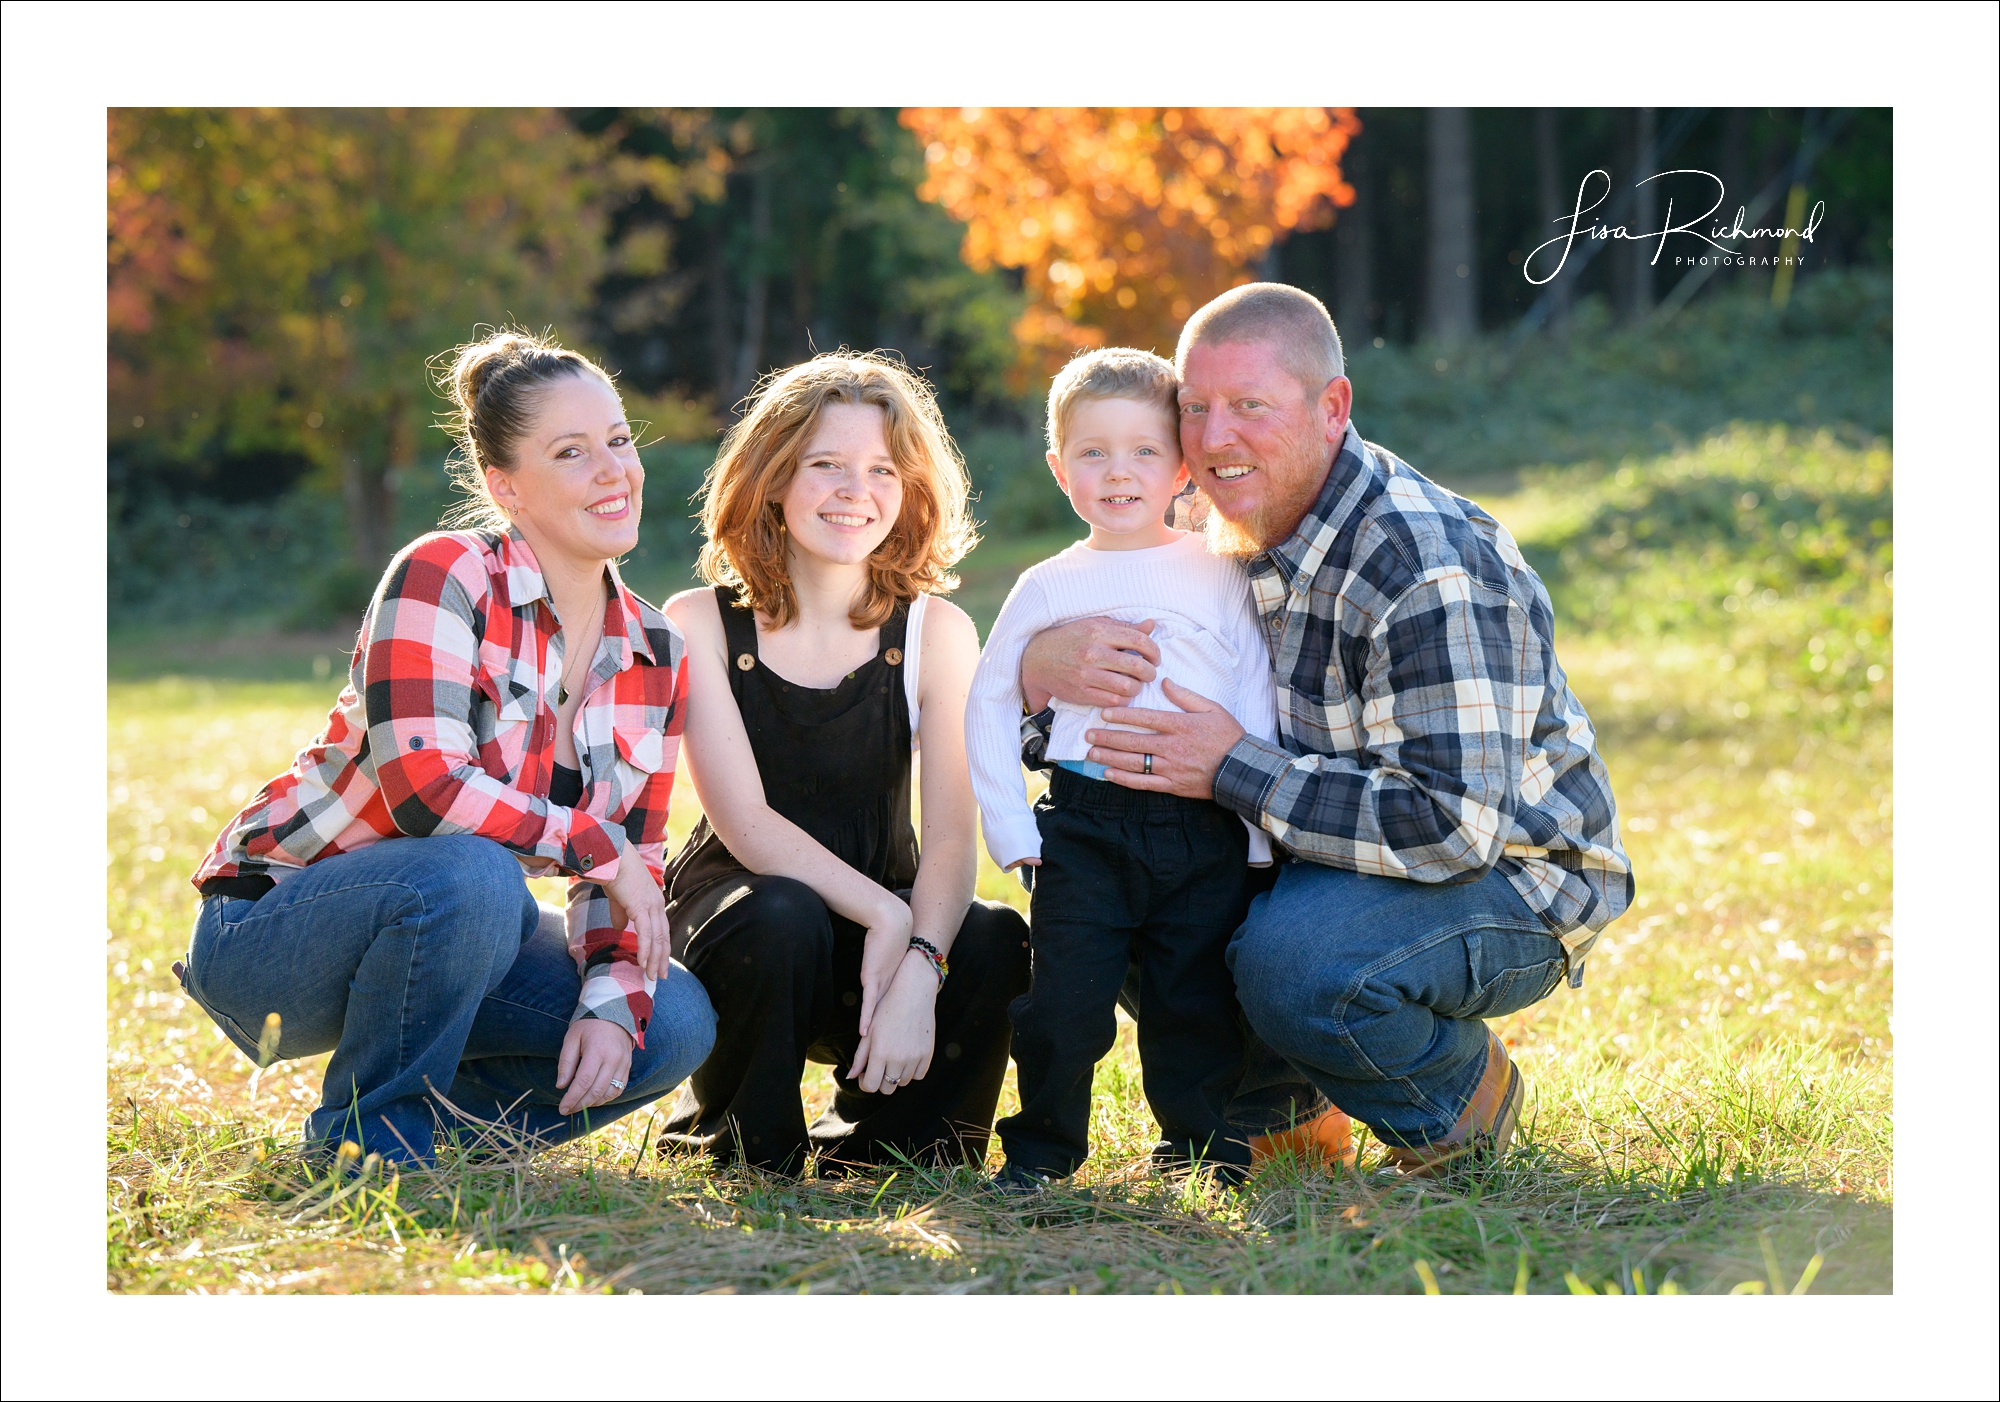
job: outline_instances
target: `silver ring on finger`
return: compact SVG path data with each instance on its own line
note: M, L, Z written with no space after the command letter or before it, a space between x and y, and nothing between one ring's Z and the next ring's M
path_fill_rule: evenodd
M1153 775L1154 761L1154 755L1150 753L1146 753L1143 757L1143 773L1148 776Z
M623 1080L613 1079L608 1082L609 1088L614 1091L621 1091L625 1088L627 1083Z

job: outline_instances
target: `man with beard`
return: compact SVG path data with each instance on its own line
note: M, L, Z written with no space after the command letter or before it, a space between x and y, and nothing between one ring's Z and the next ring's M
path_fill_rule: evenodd
M1406 1172L1430 1173L1455 1160L1489 1161L1505 1151L1525 1097L1522 1077L1485 1021L1537 1003L1565 978L1580 986L1587 951L1635 890L1593 730L1555 655L1549 596L1504 526L1358 433L1338 335L1322 303L1293 287L1261 282L1230 290L1187 322L1176 354L1183 454L1209 510L1210 549L1243 560L1273 657L1280 718L1277 743L1251 737L1223 707L1166 681L1179 713L1125 707L1159 659L1145 629L1093 618L1043 632L1025 651L1020 677L1032 706L1049 697L1106 708L1103 720L1146 729L1090 731L1090 757L1125 787L1215 800L1266 831L1285 857L1229 946L1229 963L1246 1021L1270 1055L1254 1050L1230 1117L1260 1147L1293 1120L1312 1144L1344 1140L1342 1111L1367 1124Z

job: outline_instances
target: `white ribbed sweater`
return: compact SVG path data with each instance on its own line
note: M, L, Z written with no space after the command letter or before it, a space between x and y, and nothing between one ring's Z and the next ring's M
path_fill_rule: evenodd
M1241 565L1209 553L1201 534L1188 531L1168 545L1133 551L1104 551L1080 542L1023 572L1010 593L986 641L973 681L966 714L968 756L988 849L999 866L1040 856L1039 832L1026 796L1020 759L1022 699L1018 676L1022 654L1030 638L1047 628L1091 616L1133 623L1155 619L1154 639L1162 648L1161 675L1224 706L1250 734L1267 741L1276 740L1276 705L1269 654ZM1089 748L1082 735L1090 728L1126 728L1105 723L1099 710L1057 702L1047 758L1083 760ZM1129 705L1175 711L1156 678ZM1250 827L1250 861L1261 864L1272 860L1267 835Z

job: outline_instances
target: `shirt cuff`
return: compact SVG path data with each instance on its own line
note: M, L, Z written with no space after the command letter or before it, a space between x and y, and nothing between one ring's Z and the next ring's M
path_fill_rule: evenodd
M1039 859L1041 855L1040 831L1031 813L984 828L984 835L989 853L996 864L1004 871L1010 864L1027 859Z
M583 982L578 1004L570 1019L572 1023L592 1017L614 1023L631 1035L636 1049L645 1047L644 1034L652 1013L654 980L647 978L637 964L620 959L596 967Z
M564 847L561 863L565 871L602 883L608 883L618 875L618 864L628 844L624 831L604 823L580 810L576 810L576 819Z
M1261 828L1265 801L1296 758L1277 745L1246 734L1232 747L1219 768L1214 781L1214 797L1218 803L1241 816L1254 827Z

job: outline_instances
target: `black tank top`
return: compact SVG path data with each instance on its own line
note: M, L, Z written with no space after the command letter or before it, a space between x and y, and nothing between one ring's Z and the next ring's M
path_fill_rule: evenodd
M919 853L910 814L911 729L903 668L907 605L900 605L880 629L879 653L830 689L807 688L786 681L761 662L753 611L736 603L733 589L719 586L715 592L728 646L730 683L758 768L768 805L855 869L889 890L905 890L914 884ZM717 878L745 870L703 817L669 867L665 886L669 900L680 900Z

